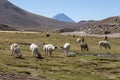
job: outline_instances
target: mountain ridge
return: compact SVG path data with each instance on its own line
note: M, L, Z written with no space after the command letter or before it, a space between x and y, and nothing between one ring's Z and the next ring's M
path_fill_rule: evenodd
M32 13L29 12L16 6L7 0L0 0L0 24L9 25L10 27L5 28L4 26L0 28L1 30L4 29L9 29L11 30L14 28L18 30L23 30L23 29L27 30L44 31L56 31L56 30L61 32L68 31L72 31L76 30L85 31L88 33L93 34L97 34L114 33L120 33L120 16L115 16L106 18L102 20L96 21L92 20L86 21L81 21L77 23L73 23L60 21L55 20L51 18L46 17ZM12 29L10 29L11 27Z
M33 13L31 13L27 11L16 6L7 0L0 0L0 24L4 24L13 26L19 29L24 29L22 28L27 29L33 29L31 28L35 29L34 28L38 29L41 28L43 29L45 26L45 28L49 28L51 27L56 29L59 28L69 27L67 26L72 27L71 24L71 23L64 22L55 20L50 18L39 15L37 15Z
M90 34L107 34L116 33L120 33L120 16L111 16L113 17L109 17L98 21L88 22L89 21L84 22L84 24L79 23L81 22L77 23L77 26L79 26L81 31L84 31Z

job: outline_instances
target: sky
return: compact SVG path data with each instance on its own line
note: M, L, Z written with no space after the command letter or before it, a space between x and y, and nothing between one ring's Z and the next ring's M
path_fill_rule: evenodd
M23 9L33 13L36 14L44 16L51 18L57 14L59 13L63 13L67 15L67 16L71 18L75 21L78 22L82 20L99 20L104 19L108 17L116 16L120 16L120 0L8 0L17 6Z

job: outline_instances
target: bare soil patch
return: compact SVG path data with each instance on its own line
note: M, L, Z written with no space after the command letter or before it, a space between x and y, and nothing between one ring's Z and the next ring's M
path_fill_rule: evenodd
M78 31L74 32L65 32L60 34L65 35L70 35L83 36L90 36L99 37L103 37L107 36L111 38L120 38L120 33L107 34L102 35L104 34L89 34L83 31L77 32Z

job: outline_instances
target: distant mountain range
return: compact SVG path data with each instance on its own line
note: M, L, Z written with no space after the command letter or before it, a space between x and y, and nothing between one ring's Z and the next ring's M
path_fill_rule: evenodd
M67 22L74 23L76 22L74 21L69 17L63 13L60 13L56 15L52 18L59 21L61 21Z
M38 15L28 12L14 5L7 0L0 0L0 30L23 30L23 29L27 30L44 31L56 31L60 32L69 31L79 30L84 31L91 34L98 34L115 33L120 33L120 16L116 16L107 18L102 20L96 21L92 20L86 21L81 21L77 23L76 23L71 19L64 14L59 14L52 18L54 18L54 19ZM57 19L59 20L56 20ZM60 20L62 21L59 21Z
M7 0L0 0L0 24L3 24L10 25L18 29L29 29L34 30L32 29L37 30L43 30L41 29L45 30L49 30L49 31L53 29L53 30L56 29L67 27L70 26L68 27L72 27L71 24L71 23L64 22L55 20L50 18L38 15L28 12L14 5L10 2Z

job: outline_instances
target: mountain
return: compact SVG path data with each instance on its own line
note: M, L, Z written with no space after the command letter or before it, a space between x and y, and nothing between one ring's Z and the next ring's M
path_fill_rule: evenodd
M103 34L116 33L120 33L120 16L112 16L114 17L110 17L102 20L96 21L86 21L77 23L76 25L79 26L81 31L84 31L91 34Z
M88 33L95 34L99 34L116 33L120 33L120 16L115 16L107 18L102 20L96 21L92 20L86 21L81 21L77 23L73 23L75 22L73 20L71 24L71 22L66 22L60 21L50 18L38 15L31 13L16 6L7 0L0 0L0 30L17 30L15 29L19 30L23 29L28 30L47 31L59 31L57 32L72 31L77 30L86 31ZM67 20L69 21L70 19L68 20L69 16L68 18L65 14L57 14L59 15L55 15L57 16L63 19L63 20Z
M56 15L52 18L59 21L61 21L73 23L75 23L75 21L74 21L70 18L64 14L62 13Z
M92 26L98 21L92 20L87 20L89 21L82 20L84 21L81 21L75 24L78 25L80 26L78 27L87 27Z
M71 24L71 23L64 22L55 20L53 19L38 15L31 13L20 8L16 6L7 0L0 0L0 24L3 24L10 25L18 29L26 29L31 30L29 29L34 30L32 29L39 30L43 30L41 29L46 30L50 30L48 31L52 30L66 27L72 27Z

